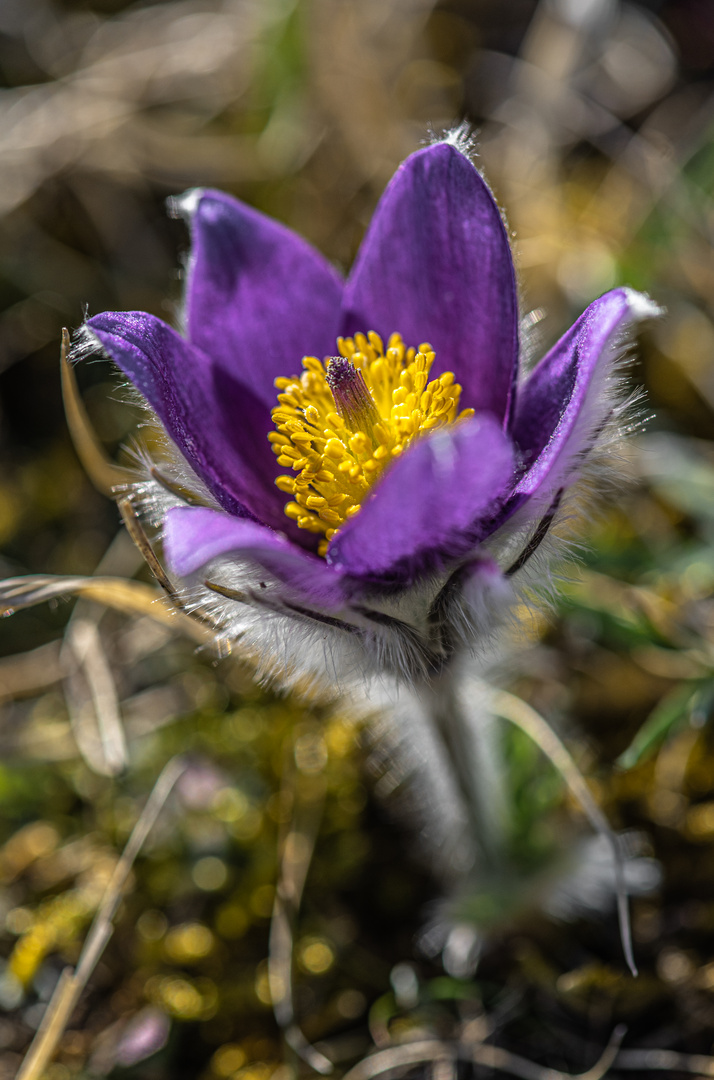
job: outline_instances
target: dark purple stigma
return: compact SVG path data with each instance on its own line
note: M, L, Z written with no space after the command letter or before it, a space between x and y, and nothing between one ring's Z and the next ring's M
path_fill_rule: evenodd
M329 358L327 365L326 380L331 392L338 413L352 431L361 430L368 434L373 425L379 418L375 404L361 371L346 358L338 356Z

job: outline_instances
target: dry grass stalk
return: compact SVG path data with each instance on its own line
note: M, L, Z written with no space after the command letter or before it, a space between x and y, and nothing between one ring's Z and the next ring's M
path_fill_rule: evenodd
M427 1040L390 1047L362 1060L345 1075L343 1080L370 1080L398 1070L404 1070L420 1064L433 1066L443 1064L454 1068L459 1061L469 1061L487 1068L508 1073L524 1080L599 1080L607 1073L614 1061L626 1029L621 1026L615 1029L608 1045L598 1061L588 1070L579 1074L572 1074L539 1065L499 1047L481 1043L466 1045L462 1043L437 1040Z
M209 645L215 643L215 634L209 627L164 602L164 597L148 585L119 578L48 575L30 575L22 577L5 579L0 585L0 615L10 615L15 611L64 596L79 596L99 603L130 616L140 615L147 616L177 632L185 635L199 645Z
M177 757L170 760L161 773L119 859L91 927L75 970L65 969L50 1000L42 1022L17 1074L16 1080L40 1080L55 1052L81 994L113 932L113 920L121 900L126 883L134 862L177 780L185 770L186 764L181 758Z
M605 838L612 851L615 874L615 883L621 940L626 962L634 977L638 974L633 952L630 922L624 878L622 857L616 836L602 811L595 801L583 777L568 750L547 723L533 708L516 696L504 691L490 692L490 704L494 714L517 726L534 741L559 772L596 832Z
M65 695L69 709L74 734L79 748L90 767L103 775L116 776L127 767L128 755L115 680L96 623L92 618L72 618L67 629L63 654L69 668L65 683Z
M172 583L155 553L131 502L130 498L125 497L118 500L118 507L128 533L147 564L153 575L175 605L179 603L177 593Z

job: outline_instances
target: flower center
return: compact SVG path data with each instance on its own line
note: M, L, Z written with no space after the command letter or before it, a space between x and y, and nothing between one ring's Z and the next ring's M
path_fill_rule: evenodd
M302 376L276 378L279 405L271 412L277 430L268 434L279 464L298 475L281 475L274 481L280 490L293 496L284 510L300 527L324 536L317 549L322 556L343 523L358 513L369 492L388 464L422 435L474 414L473 408L457 412L461 388L450 371L428 381L435 354L429 344L407 349L398 333L391 334L386 351L378 334L371 332L337 340L340 356L327 358L324 363L315 357L304 356Z

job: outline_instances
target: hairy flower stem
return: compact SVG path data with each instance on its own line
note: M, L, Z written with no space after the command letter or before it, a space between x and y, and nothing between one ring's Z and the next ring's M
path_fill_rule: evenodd
M479 869L493 869L502 864L505 857L505 837L507 821L507 794L505 788L505 770L502 762L496 720L491 714L475 679L470 679L453 663L423 687L424 699L430 701L430 712L436 734L445 748L454 778L466 811Z

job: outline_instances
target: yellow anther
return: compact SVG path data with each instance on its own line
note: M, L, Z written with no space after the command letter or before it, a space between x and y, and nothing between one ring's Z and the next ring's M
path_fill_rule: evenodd
M328 457L338 461L344 457L346 453L346 450L342 442L335 438L330 438L326 444L324 452Z
M275 378L279 404L271 412L277 430L268 435L279 464L296 475L276 477L276 488L292 497L284 512L302 528L319 535L318 554L325 556L330 542L344 524L358 514L370 490L393 459L398 458L419 436L474 415L474 409L458 410L461 388L450 371L429 382L429 372L436 358L430 344L422 343L418 349L406 346L397 332L390 335L386 349L379 333L357 333L354 338L337 338L337 349L342 361L304 356L301 376Z
M299 415L298 410L293 408L284 407L274 409L272 413L272 419L276 425L284 424Z
M305 370L320 375L322 372L322 363L318 358L311 356L306 356L302 358L302 363Z

